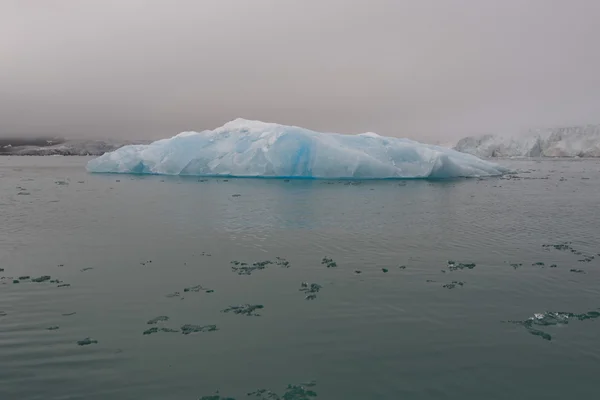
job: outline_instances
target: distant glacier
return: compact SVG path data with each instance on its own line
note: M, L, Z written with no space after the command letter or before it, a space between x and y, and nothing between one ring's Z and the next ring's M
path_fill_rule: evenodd
M89 161L87 171L101 173L159 174L168 175L252 177L287 178L362 179L442 178L496 176L507 172L506 168L448 148L420 143L412 140L381 136L374 133L347 135L335 133L322 133L299 127L241 119L236 119L217 129L198 132L184 132L171 138L160 140L147 145L129 145Z
M51 156L55 155L66 156L98 156L117 149L126 145L145 143L149 143L149 141L144 142L140 141L106 140L76 139L50 138L0 138L0 155L15 156Z
M453 149L461 152L485 158L496 157L600 157L600 125L588 125L584 126L531 130L521 135L507 136L493 135L471 136L460 139Z

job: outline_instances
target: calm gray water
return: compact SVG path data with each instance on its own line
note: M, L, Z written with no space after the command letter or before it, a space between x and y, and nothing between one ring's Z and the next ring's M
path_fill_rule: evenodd
M210 395L245 399L248 392L268 388L285 399L305 399L314 391L320 399L592 399L600 393L600 318L595 318L600 305L600 161L500 161L518 171L517 178L480 180L348 182L178 178L153 176L91 175L84 172L86 158L38 157L0 157L0 302L0 399L197 399ZM186 324L218 327L187 335L177 332L142 333L152 327L179 330ZM233 261L251 263L268 260L275 262L244 276L235 272ZM222 312L225 308L246 303L264 305L257 316ZM322 286L312 301L301 287L302 282ZM287 386L314 381L315 386L286 390ZM35 278L48 274L53 282L17 278L28 275ZM168 321L148 324L149 319L167 315ZM338 266L327 268L322 258L331 258ZM80 346L77 342L89 337L92 343ZM202 284L198 292L183 289Z

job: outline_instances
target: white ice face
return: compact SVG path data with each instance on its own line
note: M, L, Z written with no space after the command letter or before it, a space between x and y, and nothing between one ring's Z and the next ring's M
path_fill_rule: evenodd
M456 150L481 157L600 157L600 125L583 126L529 131L522 134L510 136L488 135L477 137L467 137L460 140L455 147Z
M470 155L437 146L423 144L411 140L380 136L373 133L350 135L317 132L298 127L240 119L236 119L215 130L198 132L184 132L171 138L157 141L148 145L134 145L126 146L90 161L87 166L89 172L210 176L313 178L382 179L391 178L441 178L495 176L508 172L505 168Z

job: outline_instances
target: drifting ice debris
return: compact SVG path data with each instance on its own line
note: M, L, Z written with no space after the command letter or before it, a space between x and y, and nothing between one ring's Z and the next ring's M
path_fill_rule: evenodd
M459 281L452 281L452 282L448 284L445 284L441 287L448 289L453 289L458 286L462 287L463 286L465 282Z
M388 269L386 268L382 268L382 271L385 273L389 272L388 271Z
M243 304L236 306L231 306L221 311L225 313L232 312L235 314L240 314L248 316L261 316L256 310L264 309L264 306L257 304L253 305L249 304Z
M206 293L213 293L214 291L214 290L202 287L201 285L197 285L195 286L184 288L184 292L198 292L203 291Z
M69 313L63 313L62 316L71 316L76 314L76 312L73 312Z
M143 332L143 335L149 335L155 333L161 332L172 333L177 333L180 331L176 329L174 329L163 327L153 327L148 329Z
M182 334L186 335L199 332L210 332L218 330L217 326L215 325L209 325L203 326L190 324L186 324L181 327L181 330Z
M570 272L577 273L581 273L585 274L585 271L580 269L570 269Z
M98 342L98 341L94 339L89 338L89 337L82 340L77 341L77 343L79 346L83 346L93 344L97 344Z
M406 269L406 266L405 265L401 265L397 268L402 269Z
M511 263L510 266L514 268L515 269L516 269L522 266L524 264L520 263Z
M548 248L553 248L557 250L568 251L576 255L583 256L583 258L578 260L580 262L590 262L596 257L593 255L587 255L582 252L575 249L571 246L572 242L563 242L565 243L555 244L546 244L542 245L543 247Z
M59 326L52 326L45 329L51 331L55 330L58 330L59 328Z
M363 272L360 270L355 270L355 272L354 270L355 274L360 274Z
M531 334L535 336L539 336L546 340L550 341L553 337L546 332L536 328L538 326L547 326L566 325L569 323L569 319L576 319L580 321L591 319L595 319L600 317L600 312L596 311L591 311L581 314L576 314L568 312L552 312L538 313L524 321L507 321L505 322L521 325Z
M326 265L327 268L337 267L337 264L332 258L324 257L321 262L321 264Z
M542 262L535 262L537 263L533 263L532 266L544 266L546 265Z
M92 268L94 267L87 267L83 268L79 271L84 272L90 270L94 269Z
M547 248L553 248L557 250L570 251L574 250L573 249L571 245L573 243L571 242L563 242L565 243L555 244L543 244L542 247Z
M276 257L276 261L275 263L276 265L281 267L288 268L290 267L290 263L284 258L280 257Z
M7 313L1 310L0 311L0 317L6 316L7 314Z
M314 387L316 384L315 380L310 382L295 385L289 384L286 389L284 394L280 396L274 392L268 389L259 389L255 391L247 393L248 396L258 397L263 400L309 400L317 397L317 393L309 388Z
M160 316L156 317L147 321L147 324L156 324L160 322L165 322L169 320L169 317L167 316Z
M301 282L301 287L299 290L304 292L308 295L304 298L307 300L314 300L316 297L316 293L318 293L322 287L321 285L315 283L309 284L305 282Z
M57 285L57 287L70 287L71 285L72 284L65 283Z
M129 145L87 162L87 168L89 172L205 176L220 176L298 178L344 178L367 179L402 178L447 178L501 175L509 171L504 167L443 147L422 144L411 140L380 136L373 133L353 135L322 133L296 127L238 119L212 131L185 132L171 138L157 141L148 145Z
M32 283L33 282L39 283L47 281L51 279L51 276L50 276L45 275L40 277L31 279Z
M174 293L170 293L166 295L166 297L171 298L176 297L180 297L180 293L178 292L172 292Z
M248 266L247 263L240 262L236 260L230 262L235 265L230 268L239 275L251 275L254 271L259 270L265 269L268 265L275 264L274 262L269 260L258 262L253 263L252 266ZM286 262L288 261L281 259Z
M457 263L454 261L450 260L446 263L448 264L448 268L451 272L452 271L467 269L472 269L476 267L476 263Z
M29 280L30 278L30 276L20 276L18 279L22 281L25 280Z

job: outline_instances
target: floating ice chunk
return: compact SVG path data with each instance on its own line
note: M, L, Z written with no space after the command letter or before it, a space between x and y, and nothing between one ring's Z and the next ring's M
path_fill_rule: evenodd
M317 132L298 127L240 119L236 119L217 129L198 132L184 132L171 138L157 141L147 145L129 145L89 161L87 168L89 172L205 176L264 177L279 178L320 178L375 179L398 178L442 178L492 176L504 174L508 169L473 156L442 147L423 144L412 140L381 136L373 133L350 135Z

